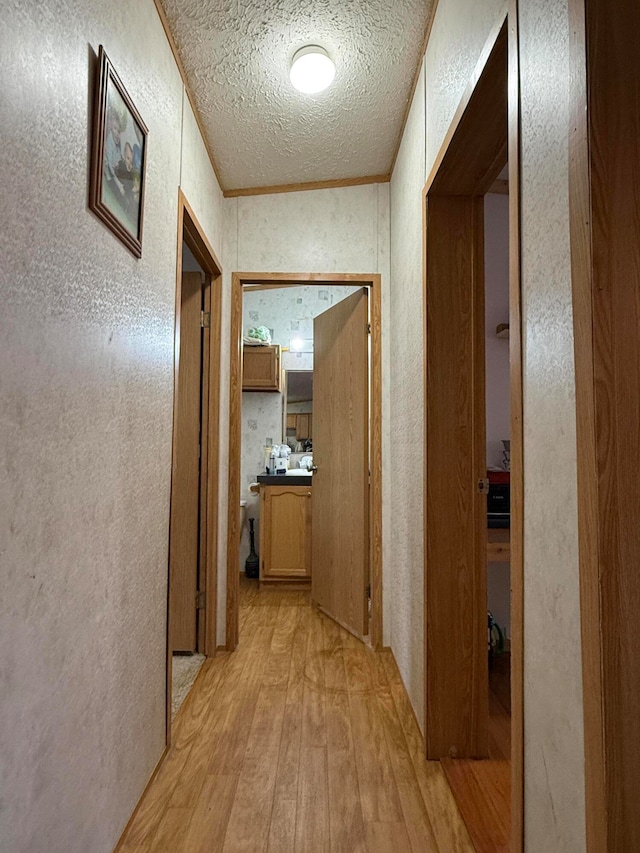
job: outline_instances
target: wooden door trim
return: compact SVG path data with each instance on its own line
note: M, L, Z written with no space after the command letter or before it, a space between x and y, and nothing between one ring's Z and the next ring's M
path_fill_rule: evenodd
M521 231L521 115L518 13L519 0L509 0L507 21L508 33L508 118L507 122L509 173L509 325L510 371L510 447L511 453L510 504L511 517L510 536L511 620L511 852L524 851L524 452L521 251L520 235Z
M241 419L242 299L245 286L281 287L307 285L329 286L355 284L370 288L371 312L371 398L370 453L371 477L369 525L371 576L371 593L370 642L375 649L382 647L382 388L381 311L381 274L266 273L236 272L232 274L230 353L229 448L227 545L226 650L233 651L238 643L239 572L238 559L240 539L239 519L241 448Z
M181 189L178 189L178 204L175 313L174 352L174 375L171 477L173 481L176 458L177 395L180 345L180 323L182 288L183 241L187 244L210 281L210 307L211 311L209 337L207 439L206 552L204 556L204 571L206 579L207 598L205 611L204 652L206 656L214 656L216 649L218 508L219 419L220 387L220 350L222 283L222 268L194 212ZM169 611L170 579L168 567L167 580L166 680L166 745L171 743L171 698L172 656L169 639Z
M500 86L500 74L503 63L507 61L508 43L506 19L504 15L491 31L469 82L459 104L426 182L424 192L442 195L483 195L488 192L506 162L507 156L507 141L496 146L484 118L507 106ZM479 172L471 165L478 162L493 163L493 167L482 168Z
M604 685L602 670L603 661L600 632L601 605L600 594L597 440L596 435L596 398L594 368L594 322L592 302L593 268L591 221L589 132L588 117L586 19L585 0L575 0L569 4L571 81L570 91L571 127L569 138L569 185L573 320L576 384L576 409L579 561L584 724L586 837L588 852L609 850L608 835L603 693Z
M511 622L512 628L511 673L511 850L515 853L524 849L524 510L522 336L520 256L521 191L520 186L520 85L518 23L518 0L509 0L507 17L500 20L491 32L424 187L423 198L423 303L426 311L427 282L426 273L427 200L430 192L448 195L483 195L490 189L505 160L509 161L509 233L511 450ZM481 107L483 98L495 106L500 104L494 80L483 80L484 72L504 74L504 60L507 64L507 137L496 146L484 141L479 145L477 132L468 140L469 130L483 111ZM464 157L476 157L483 151L486 167L478 174L464 167ZM427 401L426 340L424 345L425 417ZM426 673L427 611L425 600L425 669ZM452 146L458 146L457 156L451 158ZM427 568L425 564L425 590L428 586Z
M569 194L576 399L578 524L584 728L586 840L588 852L638 849L640 823L635 801L640 749L640 729L635 708L640 674L637 612L631 608L640 591L637 569L640 548L634 525L629 525L629 509L638 510L637 475L626 476L637 469L636 416L640 402L638 387L637 299L639 258L637 233L638 211L637 188L640 175L636 155L640 129L637 105L640 88L640 66L636 46L638 17L636 4L623 0L607 7L599 0L570 0L570 75ZM631 412L634 423L624 422Z

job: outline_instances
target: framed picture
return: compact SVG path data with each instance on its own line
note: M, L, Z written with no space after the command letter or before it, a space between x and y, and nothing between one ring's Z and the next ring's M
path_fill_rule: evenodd
M145 177L145 163L148 130L101 45L99 49L99 70L95 97L91 179L89 206L137 258L141 257Z

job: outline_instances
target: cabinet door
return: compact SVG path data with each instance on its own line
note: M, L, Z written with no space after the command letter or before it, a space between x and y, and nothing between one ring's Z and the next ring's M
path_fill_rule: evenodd
M296 429L297 425L297 418L295 414L287 414L286 421L286 426L287 430L290 429Z
M262 488L261 513L261 580L278 579L303 579L311 577L311 489L305 486L267 486Z
M280 346L251 347L243 347L243 390L270 391L280 391Z
M296 417L296 439L300 441L310 438L309 424L310 416L307 414L298 414Z

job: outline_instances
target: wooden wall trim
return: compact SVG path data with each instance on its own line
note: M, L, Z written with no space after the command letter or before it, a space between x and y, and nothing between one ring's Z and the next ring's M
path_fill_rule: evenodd
M228 453L228 505L227 550L226 619L226 649L231 652L237 647L239 635L239 557L240 535L239 517L241 494L240 476L241 462L242 356L242 295L243 280L240 273L232 273L231 305L230 348L229 436Z
M511 599L511 852L520 853L524 850L524 571L524 478L522 304L521 277L521 154L520 145L521 131L519 39L518 32L518 0L510 0L508 18L508 118L507 122L509 170L509 304L510 396L511 486L510 490L511 510L510 553Z
M239 272L235 274L242 280L243 287L266 284L301 286L312 284L324 285L343 284L358 284L371 285L375 278L376 274L367 275L356 273L347 273L343 274L335 273L326 274L320 273L269 273Z
M222 323L222 274L211 280L210 321L209 397L208 438L207 512L206 606L204 653L208 656L214 656L217 648L218 557L219 482L220 436L220 396L221 386L220 363L220 350Z
M372 568L371 575L371 597L372 605L369 632L371 645L377 650L382 647L383 637L383 597L382 586L383 582L382 523L382 473L383 469L382 452L382 348L381 344L382 322L381 304L382 300L381 274L371 275L371 323L372 329L371 374L370 380L371 390L370 459L371 478L370 507L370 560Z
M236 272L232 274L230 348L229 453L228 486L227 565L226 650L233 651L238 643L239 566L238 561L240 535L239 522L241 443L241 406L242 364L241 355L243 286L248 285L319 285L360 284L371 287L372 355L371 362L371 483L370 508L372 613L370 623L370 643L376 649L381 647L383 630L382 577L382 362L381 335L381 274L266 273Z
M423 196L423 232L425 239L423 250L423 300L427 300L427 262L426 258L427 202L430 191L435 195L447 193L481 195L488 191L508 157L509 163L510 215L510 345L512 509L511 540L512 604L512 797L511 850L515 853L524 849L524 745L523 652L524 528L522 334L520 258L520 91L518 29L517 24L518 0L508 0L508 18L500 20L490 35L425 185ZM473 104L483 90L477 87L489 62L504 76L504 62L508 69L507 97L485 86L483 92L490 94L506 115L506 134L499 144L484 146L484 173L465 170L462 182L451 167L451 146L456 145L462 132L473 140L471 155L477 157L476 134L470 134L465 125L468 115L473 112ZM428 398L427 390L426 354L428 343L425 339L425 405ZM440 168L449 160L449 174ZM428 604L425 600L425 619ZM465 158L458 157L458 165Z
M255 196L260 195L285 193L358 186L379 183L389 182L391 176L387 173L375 175L358 177L286 184L224 190L224 198Z
M208 435L207 512L207 551L205 559L207 598L205 633L205 655L214 656L216 649L218 514L219 490L217 473L219 468L220 390L220 339L222 308L222 269L199 222L181 189L178 189L178 200L176 274L174 350L174 380L172 430L172 481L174 476L178 375L179 368L183 241L187 243L197 260L211 280L211 320L209 342L209 400L207 424ZM168 559L167 577L166 696L165 740L168 747L171 740L171 702L172 656L169 639L170 635L170 563Z
M184 229L187 233L191 251L202 268L214 277L221 275L222 266L183 191L178 189L179 207L189 215L183 217Z
M569 139L569 201L576 388L577 473L578 487L578 519L585 757L585 804L587 849L592 853L608 850L602 665L600 626L601 611L599 566L597 445L595 427L595 389L591 290L593 285L590 223L591 215L590 162L587 105L587 74L585 0L572 0L569 5L570 21L570 60L571 68L570 99L571 119Z
M495 117L508 114L506 91L500 84L501 71L507 60L508 42L505 12L491 31L443 141L426 182L426 190L430 193L453 195L473 193L481 196L488 191L506 162L507 156L506 137L501 137L496 146L492 129L484 119L487 114ZM477 175L473 174L473 163L487 163L495 160L493 168L487 168ZM476 110L475 105L480 100L485 106L486 112Z
M640 143L640 59L637 48L640 17L636 0L570 0L571 120L569 142L569 184L577 430L579 558L580 569L587 848L589 852L640 850L640 814L637 807L637 792L640 787L640 721L637 704L640 693L640 637L638 629L640 538L636 515L640 503L638 426L640 407L640 303L640 243L638 239L640 216L640 165L637 154Z

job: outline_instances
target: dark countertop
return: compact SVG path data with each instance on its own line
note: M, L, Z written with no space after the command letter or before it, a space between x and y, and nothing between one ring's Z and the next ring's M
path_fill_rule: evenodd
M281 486L285 485L294 486L307 486L311 488L313 476L301 474L302 475L268 475L257 475L257 481L263 485L276 485Z

